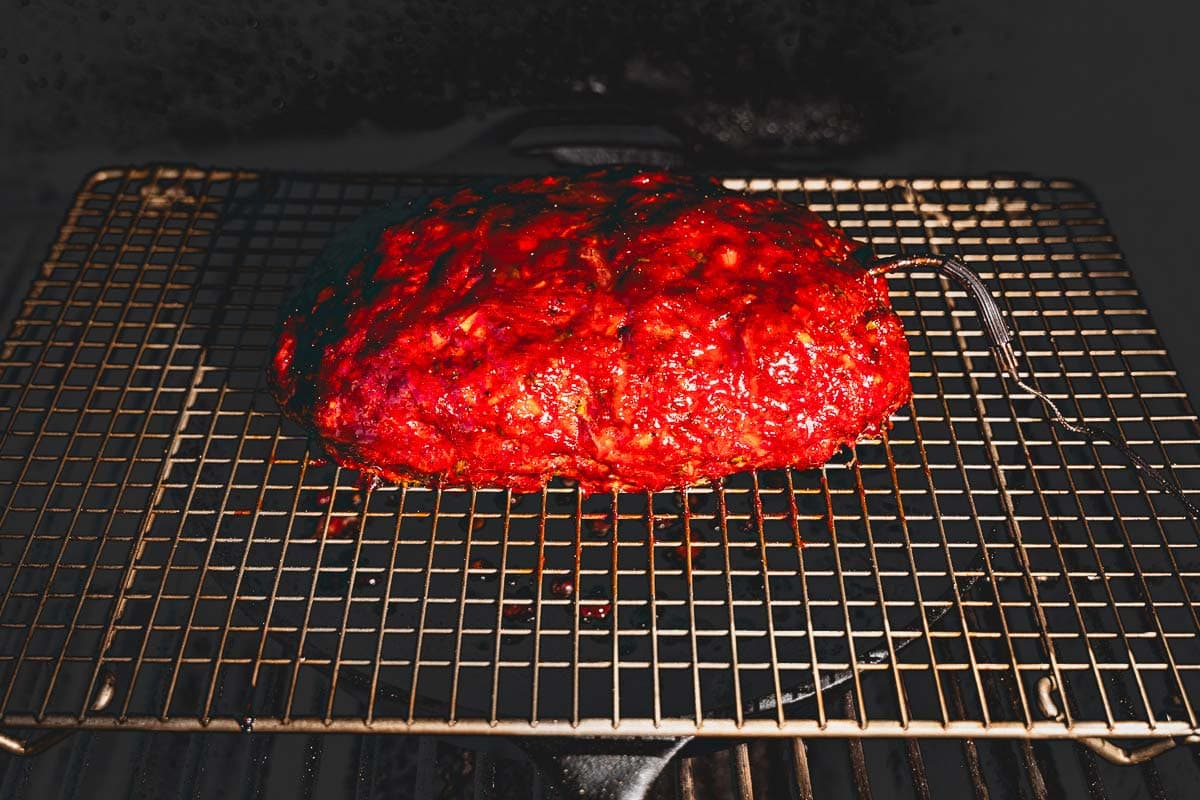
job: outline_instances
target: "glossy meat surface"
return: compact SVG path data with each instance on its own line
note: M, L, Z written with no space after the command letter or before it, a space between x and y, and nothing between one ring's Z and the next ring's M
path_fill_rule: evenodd
M872 277L849 256L859 246L807 210L774 197L732 193L711 182L664 174L619 171L464 189L415 209L387 209L363 220L331 246L285 316L270 373L272 389L284 413L302 424L336 461L389 480L536 490L556 474L575 479L585 491L661 489L684 486L753 468L820 466L842 446L874 432L910 397L908 350L900 320L891 309L883 279Z

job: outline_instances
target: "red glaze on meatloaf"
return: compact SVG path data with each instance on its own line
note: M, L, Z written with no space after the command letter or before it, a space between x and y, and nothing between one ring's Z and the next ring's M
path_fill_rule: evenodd
M679 487L753 468L820 466L844 445L873 433L910 397L908 350L901 322L890 306L884 279L872 277L850 257L858 245L806 209L770 196L736 194L708 181L663 174L622 171L526 180L458 191L365 230L365 239L330 249L284 321L270 373L273 392L286 415L302 424L337 462L390 480L537 490L554 475L574 478L586 492Z

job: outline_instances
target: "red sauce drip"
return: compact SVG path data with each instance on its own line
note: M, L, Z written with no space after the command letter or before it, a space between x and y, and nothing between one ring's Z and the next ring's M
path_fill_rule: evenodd
M673 559L681 562L686 559L690 561L694 560L703 554L703 548L697 544L693 544L689 547L686 543L678 546L671 551Z
M360 519L356 516L334 516L329 519L326 531L326 537L331 538L348 537L357 532Z
M610 513L603 516L590 518L587 522L588 528L593 535L599 537L606 537L611 534L614 526L614 518Z
M607 620L612 611L612 603L608 601L598 603L584 601L580 606L580 615L582 619L593 621L602 621Z
M532 622L535 616L535 612L533 604L529 603L505 603L502 612L504 619L511 620L527 623Z

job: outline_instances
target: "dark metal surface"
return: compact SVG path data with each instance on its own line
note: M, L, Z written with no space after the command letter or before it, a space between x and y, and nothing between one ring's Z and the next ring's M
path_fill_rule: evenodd
M439 179L298 175L151 168L102 172L86 183L0 357L0 580L0 719L4 724L212 730L656 735L1182 736L1195 732L1199 621L1191 583L1198 577L1196 525L1116 464L1046 425L1031 397L1007 393L964 298L932 273L895 276L891 295L911 337L915 398L886 435L818 471L748 474L679 495L589 497L557 483L536 495L357 486L357 475L312 463L301 431L281 421L261 382L279 304L330 235L373 205L439 190ZM947 251L962 257L996 293L1042 387L1078 419L1115 423L1131 445L1193 493L1200 484L1197 422L1093 198L1069 182L1032 180L728 180L727 185L803 201L880 252ZM790 688L848 672L857 700L845 708L820 694L790 705ZM1038 681L1050 674L1068 697L1063 720L1045 719L1033 701ZM114 704L102 715L85 709L105 673L117 676ZM579 591L557 598L549 585L569 576ZM611 602L608 616L583 613Z
M361 800L407 797L486 800L546 800L550 791L517 750L496 745L485 751L461 750L456 739L392 736L250 734L215 735L150 732L116 733L82 732L34 760L0 754L0 796L13 800L86 800L117 797L180 800L352 797ZM1054 798L1073 800L1186 800L1194 795L1200 767L1194 754L1179 749L1138 768L1108 765L1077 743L1008 741L932 739L757 739L675 759L648 789L649 800L712 800L742 799L845 800L865 798L1015 800Z
M528 737L520 741L520 747L530 756L546 786L546 797L550 800L567 800L571 798L586 798L590 800L641 800L645 798L655 780L687 742L686 738L664 739L619 739L603 740L547 737Z

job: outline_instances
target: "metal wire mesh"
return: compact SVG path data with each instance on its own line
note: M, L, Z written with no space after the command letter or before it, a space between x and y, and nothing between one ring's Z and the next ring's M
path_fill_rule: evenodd
M302 730L703 735L1164 736L1196 733L1200 656L1198 530L1171 499L1146 490L1118 456L1066 438L1046 424L1031 397L1007 393L962 294L931 273L891 276L892 298L909 334L915 396L887 434L819 470L749 473L688 492L584 497L558 480L538 494L361 486L356 475L313 459L302 431L281 420L262 383L278 307L329 236L371 205L441 190L456 179L294 175L158 167L101 171L85 183L0 355L0 725ZM1193 493L1200 489L1200 428L1094 199L1072 182L1035 180L726 180L727 185L801 201L881 252L955 252L978 270L1008 312L1039 385L1079 418L1116 425L1135 448ZM1038 681L1053 679L1063 719L1047 719L1037 705ZM101 713L88 706L107 673L116 677L116 699ZM840 682L856 689L847 708L812 688Z

